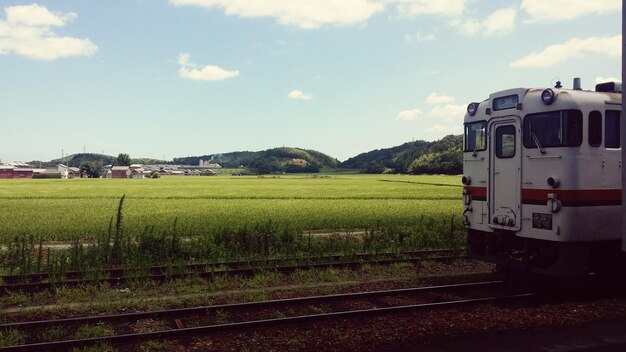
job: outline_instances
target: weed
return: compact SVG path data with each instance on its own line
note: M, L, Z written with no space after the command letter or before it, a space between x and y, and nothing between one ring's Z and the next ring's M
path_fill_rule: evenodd
M104 323L100 323L93 325L84 325L79 327L74 334L72 338L79 339L85 339L106 336L114 335L115 331L108 325Z
M321 271L320 274L320 278L322 281L331 282L335 282L340 280L341 279L339 275L340 271L338 269L330 268L329 269Z
M165 350L165 346L163 343L156 341L152 340L148 340L144 345L146 351L161 351Z
M231 314L222 310L217 310L215 314L216 314L216 323L219 324L226 324L231 322Z
M43 330L39 332L39 338L42 342L46 342L57 341L62 340L67 334L67 333L66 329L62 326L55 326Z
M422 268L427 269L432 268L435 263L434 261L430 260L421 260L419 263L419 267Z
M73 348L69 351L71 352L115 352L116 350L114 347L106 343L99 343L98 345L77 348Z
M25 343L25 338L24 333L18 330L12 329L6 330L0 330L0 347L4 347L16 345L20 345Z
M317 314L324 314L330 311L327 307L321 306L309 306L309 310L310 309L312 313Z
M277 319L281 319L286 317L286 314L284 312L278 311L274 311L273 316Z
M4 306L15 307L26 305L30 299L28 295L24 293L20 292L8 292L4 297L0 297L0 306Z
M282 276L278 273L274 272L265 272L256 274L251 278L244 282L245 286L249 288L262 288L271 286L275 286L281 283Z
M413 263L407 262L402 262L398 263L393 263L391 266L392 269L397 270L402 270L413 269L415 265Z

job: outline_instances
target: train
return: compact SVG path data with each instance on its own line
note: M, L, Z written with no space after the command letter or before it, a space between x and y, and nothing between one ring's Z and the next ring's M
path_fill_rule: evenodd
M613 274L616 270L626 268L622 234L622 161L620 133L622 98L622 87L620 82L597 83L594 90L582 90L580 78L575 78L572 88L566 89L559 82L549 87L507 89L490 94L488 99L468 104L464 120L463 161L463 219L467 232L467 256L494 263L500 272L526 272L553 277L570 278L591 274Z

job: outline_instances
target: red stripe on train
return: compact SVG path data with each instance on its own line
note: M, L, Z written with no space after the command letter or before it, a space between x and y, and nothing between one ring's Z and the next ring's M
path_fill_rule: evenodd
M483 198L486 200L487 192L487 188L485 187L473 187L468 186L463 188L468 191L472 196L474 199L478 199Z
M605 204L609 205L616 204L621 204L622 198L622 189L607 189L585 190L569 190L547 189L522 189L522 203L535 203L540 202L545 203L548 198L548 194L556 194L564 205L568 205Z
M548 194L556 194L558 198L564 206L618 205L622 203L622 189L606 189L584 190L570 190L548 189L522 189L522 203L527 204L545 204L548 198ZM468 191L472 196L474 200L486 200L487 196L487 187L472 187L468 186L463 188Z

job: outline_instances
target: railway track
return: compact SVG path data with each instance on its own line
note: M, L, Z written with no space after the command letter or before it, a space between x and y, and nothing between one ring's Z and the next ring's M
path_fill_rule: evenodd
M240 261L209 263L191 264L176 268L177 272L168 272L174 269L170 266L154 266L144 270L115 268L97 271L79 272L74 271L68 272L60 279L49 273L35 273L23 275L10 275L0 276L0 294L19 291L30 292L35 292L58 286L70 287L91 284L107 283L113 285L122 285L130 281L143 281L162 282L172 279L179 279L195 276L206 279L220 275L249 277L261 272L270 270L282 273L289 273L299 270L342 268L356 269L364 265L388 265L400 263L411 263L416 264L425 260L445 262L466 258L454 254L454 250L430 250L412 252L369 254L358 254L346 257L338 255L318 257L310 257L302 259L274 259L251 261ZM84 278L90 276L95 278L90 279Z
M534 293L507 294L501 281L484 281L480 282L379 291L349 293L219 305L113 315L76 317L63 319L34 321L0 324L0 329L5 331L17 330L29 333L28 344L2 347L0 351L35 351L68 350L74 347L88 346L103 343L126 346L154 339L172 339L231 331L239 331L340 319L353 319L367 316L397 314L421 310L453 308L467 305L520 300L535 297ZM116 334L84 339L74 339L70 336L56 341L36 341L44 330L57 326L62 326L69 330L76 329L81 326L92 326L98 324L106 324ZM159 329L137 333L127 330L133 323L146 320L162 322Z

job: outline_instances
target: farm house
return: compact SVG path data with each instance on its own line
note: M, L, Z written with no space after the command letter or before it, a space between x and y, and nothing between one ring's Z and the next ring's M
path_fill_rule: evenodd
M70 178L77 178L81 177L80 173L80 169L75 167L69 167L63 164L58 164L57 166L57 170L61 177L65 179Z
M129 166L113 166L111 169L111 178L128 178L131 174L131 170Z

